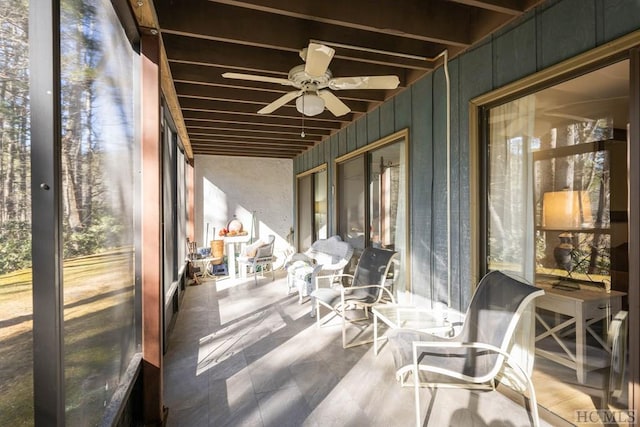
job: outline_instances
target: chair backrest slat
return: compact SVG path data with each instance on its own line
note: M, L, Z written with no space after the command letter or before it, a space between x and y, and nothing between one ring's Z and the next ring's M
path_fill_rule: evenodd
M541 289L518 280L498 271L492 271L483 277L476 289L466 313L462 329L455 340L462 342L480 342L492 345L506 352L522 313L530 301L537 296L543 293ZM486 355L484 351L470 349L467 353L467 363L464 369L464 373L471 377L493 376L501 364L503 357L494 353Z
M267 243L257 248L255 257L256 259L272 257L273 255L275 239L275 236L271 235L269 235Z
M492 271L483 277L478 285L468 308L460 335L463 340L484 342L504 349L510 339L509 332L514 327L513 322L518 320L522 305L529 296L540 291L540 289L511 277L499 271Z
M380 285L384 285L391 262L397 252L385 249L368 247L364 249L359 259L355 272L352 286ZM369 294L370 296L375 297L380 293L380 289L373 288L369 288L362 291Z

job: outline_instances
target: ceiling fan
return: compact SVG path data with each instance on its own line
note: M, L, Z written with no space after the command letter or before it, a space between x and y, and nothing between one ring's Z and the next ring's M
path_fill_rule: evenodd
M325 108L336 116L341 116L349 112L350 108L329 90L362 89L396 89L399 83L398 77L394 75L346 77L334 77L328 67L335 53L333 48L317 43L311 42L307 47L301 50L300 55L305 64L296 66L290 70L287 79L249 74L229 72L221 74L225 78L275 83L287 86L292 86L298 89L287 93L259 110L258 114L268 114L283 106L296 98L296 107L298 111L307 116L314 116L323 112Z

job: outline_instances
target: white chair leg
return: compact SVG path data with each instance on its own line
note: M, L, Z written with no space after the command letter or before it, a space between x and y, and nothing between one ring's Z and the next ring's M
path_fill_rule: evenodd
M531 413L534 427L539 427L539 417L537 405L537 401L534 387L530 378L527 377L527 385L529 393L529 401L531 408Z
M310 317L312 317L312 318L316 316L316 310L317 304L314 297L312 295L310 298L310 306L311 304L310 311Z
M254 281L256 287L258 285L257 276L257 265L255 264L253 264L253 269Z
M422 423L421 417L420 404L419 388L420 384L418 370L414 363L413 374L414 389L415 407L416 423L416 427L421 427Z
M343 348L346 348L346 314L344 310L343 311L341 318L342 316L342 342Z

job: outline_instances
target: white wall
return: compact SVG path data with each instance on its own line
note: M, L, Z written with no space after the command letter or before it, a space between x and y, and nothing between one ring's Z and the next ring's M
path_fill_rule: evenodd
M293 186L292 182L293 166L292 160L283 159L197 155L194 157L195 173L195 236L199 247L209 246L208 241L218 237L218 233L234 216L242 222L245 230L251 233L252 214L255 213L253 232L254 240L272 234L276 235L276 250L287 248L287 237L293 224ZM209 229L207 238L207 224Z

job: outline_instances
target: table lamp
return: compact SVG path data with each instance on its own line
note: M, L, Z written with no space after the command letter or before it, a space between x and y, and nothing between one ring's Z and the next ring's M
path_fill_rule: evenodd
M545 193L543 199L542 226L543 230L560 231L559 237L560 242L554 249L554 258L558 267L567 271L569 279L574 267L574 247L572 242L573 238L571 231L581 230L592 227L592 217L590 200L588 192L584 191L562 190L564 191L549 192Z

